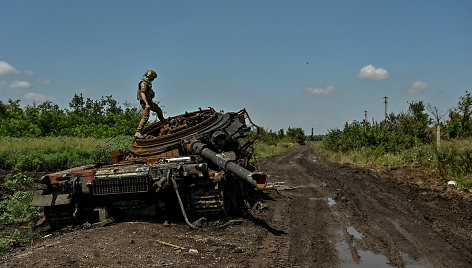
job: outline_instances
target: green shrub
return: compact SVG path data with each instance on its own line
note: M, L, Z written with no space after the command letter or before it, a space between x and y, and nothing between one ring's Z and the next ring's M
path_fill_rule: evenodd
M39 216L38 208L29 205L34 197L34 192L28 190L35 186L33 179L20 173L19 174L6 176L3 186L15 191L12 195L4 195L3 199L0 203L0 252L5 251L18 244L31 241L35 235L33 229L34 224Z
M35 234L32 228L28 227L26 228L10 230L0 231L0 252L4 252L19 244L33 241Z
M2 225L13 224L18 224L23 223L28 225L32 225L39 215L36 207L29 206L34 197L34 191L18 191L13 194L14 195L8 196L0 204L0 212L2 213L0 216L0 221Z
M346 162L361 165L401 166L410 166L438 172L446 180L454 180L458 181L460 186L465 187L470 187L472 183L472 139L466 140L455 140L443 142L440 149L433 145L426 144L403 150L397 153L381 153L382 150L377 150L371 147L365 147L355 150L350 150L346 152L335 152L326 147L324 143L318 142L314 142L312 146L313 150L330 160L344 163Z
M29 189L35 186L35 183L33 179L21 173L18 173L14 175L8 175L5 177L3 185L10 189L15 191Z
M121 136L100 139L90 138L53 137L39 138L0 138L0 168L21 171L57 171L95 162L105 162L110 160L110 153L118 149L129 152L129 144L134 140L132 136Z
M141 109L134 107L127 103L124 104L125 108L120 107L116 101L110 95L95 101L88 98L85 100L83 96L75 94L68 106L73 110L62 109L56 104L46 101L40 104L31 106L21 107L19 100L14 101L10 99L7 104L0 101L0 136L21 137L73 136L76 137L92 137L99 138L112 137L118 135L133 135L141 118Z

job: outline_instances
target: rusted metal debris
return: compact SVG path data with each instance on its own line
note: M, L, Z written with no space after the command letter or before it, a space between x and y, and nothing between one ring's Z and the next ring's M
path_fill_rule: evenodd
M253 155L252 144L263 130L251 121L245 109L238 112L221 113L209 108L171 117L166 120L155 123L142 130L143 139L136 138L130 146L130 153L126 155L121 149L111 153L112 164L101 163L83 166L46 175L41 180L43 187L36 192L32 205L42 207L47 221L51 227L56 228L71 224L102 221L110 217L155 217L170 209L180 208L180 212L187 223L194 229L189 219L208 218L218 218L238 215L246 208L246 204L253 192L265 186L267 177L264 173L258 172L250 160ZM258 131L253 137L246 137L250 128L246 123L246 118ZM239 143L243 138L246 143Z

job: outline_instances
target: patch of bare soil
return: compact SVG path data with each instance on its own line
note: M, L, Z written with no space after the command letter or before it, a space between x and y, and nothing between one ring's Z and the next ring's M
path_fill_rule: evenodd
M232 225L226 228L201 231L191 230L179 221L165 227L161 222L119 222L106 227L57 232L36 242L33 246L22 248L4 255L0 261L0 267L356 267L472 267L472 199L469 192L446 187L439 177L404 168L371 170L326 162L312 152L308 146L302 146L296 149L278 156L265 159L259 163L261 169L270 175L272 184L265 191L269 197L250 210L252 214L237 225Z

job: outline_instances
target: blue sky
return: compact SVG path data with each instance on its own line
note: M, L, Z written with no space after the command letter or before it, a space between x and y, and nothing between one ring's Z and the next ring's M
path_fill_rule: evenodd
M210 106L218 110L233 111L246 108L255 122L270 130L292 127L302 127L306 133L325 134L329 129L341 128L346 121L362 120L367 109L369 119L382 120L384 111L383 96L389 96L388 111L396 113L407 110L408 102L420 100L438 107L444 112L456 105L459 97L472 89L472 1L396 0L316 1L42 1L0 1L0 100L19 99L23 105L49 100L66 108L75 92L94 99L110 94L122 104L125 100L135 105L137 83L147 69L155 69L159 76L153 87L167 117Z

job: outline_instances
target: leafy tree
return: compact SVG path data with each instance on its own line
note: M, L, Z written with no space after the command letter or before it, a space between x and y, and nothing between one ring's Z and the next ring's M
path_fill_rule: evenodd
M290 128L290 126L287 130L286 136L292 141L295 142L301 142L305 140L305 135L303 129L299 128Z
M415 102L409 103L409 117L406 123L406 130L410 129L414 137L415 137L421 141L426 142L431 140L431 138L428 134L428 127L432 122L427 113L425 113L425 107L422 101Z
M94 137L99 138L120 135L132 135L141 117L140 110L125 102L125 110L110 96L103 97L99 100L93 100L88 98L84 102L84 96L75 94L68 106L72 110L62 109L48 100L38 105L35 103L22 108L19 100L14 101L10 99L7 105L0 101L0 136L25 137L41 137L55 135L65 136Z
M421 101L410 103L409 109L407 113L393 114L388 115L386 120L371 123L354 121L351 123L346 123L343 130L336 129L329 132L323 141L325 147L329 150L347 152L345 151L356 150L366 147L374 148L376 153L380 154L388 152L398 153L402 150L413 147L418 142L429 142L430 138L428 125L430 124L431 120L428 115L424 112L424 105Z
M449 111L449 119L446 124L446 129L449 134L450 138L461 137L467 137L472 136L472 118L471 120L472 113L472 96L467 90L465 96L461 96L457 106Z
M281 139L285 137L284 130L285 129L280 129L277 133L278 138Z
M80 95L74 94L74 96L69 104L69 107L72 108L74 113L84 113L85 111L85 104L86 104L82 95L82 92Z

